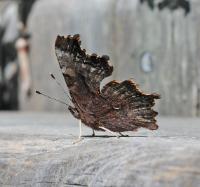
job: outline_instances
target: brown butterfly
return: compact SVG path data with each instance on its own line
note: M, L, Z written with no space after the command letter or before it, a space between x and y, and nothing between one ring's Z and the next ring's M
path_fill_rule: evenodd
M64 37L59 35L56 40L55 47L56 55L71 97L71 100L74 106L67 107L74 117L78 119L86 125L94 130L99 130L120 133L126 131L134 131L141 127L143 127L151 130L155 130L158 128L155 117L158 113L152 109L155 103L155 99L159 99L161 95L155 94L146 94L141 91L134 82L130 80L126 80L122 82L112 81L108 83L100 90L100 84L103 79L111 75L114 67L109 64L109 59L108 55L98 56L95 54L90 55L86 54L86 50L81 48L80 34L75 34L77 35Z

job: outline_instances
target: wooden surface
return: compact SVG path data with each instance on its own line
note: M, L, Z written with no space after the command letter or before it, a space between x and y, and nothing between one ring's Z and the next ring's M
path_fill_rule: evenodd
M55 57L54 46L55 39L58 34L65 35L77 33L81 33L82 43L83 47L90 53L95 52L100 55L107 54L111 57L111 62L115 68L112 79L122 80L130 78L134 78L144 91L161 93L163 99L158 103L158 107L161 114L165 115L190 116L196 116L200 115L200 68L199 57L200 40L199 21L200 14L199 10L200 4L199 0L191 0L192 9L191 13L186 17L181 9L172 13L168 9L161 12L157 10L152 11L145 5L141 6L137 0L104 0L45 0L36 2L29 20L29 28L32 33L31 52L33 78L34 82L34 89L41 89L52 95L66 99L66 97L49 78L49 72L55 73L65 86ZM62 106L56 104L50 104L47 100L33 95L31 102L27 101L22 107L23 109L46 110L63 110ZM148 52L152 59L152 66L147 62L144 63L153 71L144 72L145 68L141 64L141 57L144 52Z
M83 141L75 145L71 144L78 134L78 122L70 116L63 113L0 113L0 187L12 186L19 187L29 186L39 187L64 186L68 187L73 186L92 186L96 187L101 186L126 186L145 187L149 186L162 187L174 186L181 187L195 187L200 186L200 125L200 119L182 118L160 118L159 123L160 127L158 131L153 132L142 129L137 132L129 133L130 137L117 138L113 137L108 137L109 134L101 133L97 133L98 137L84 137ZM92 134L90 129L83 128L85 136Z

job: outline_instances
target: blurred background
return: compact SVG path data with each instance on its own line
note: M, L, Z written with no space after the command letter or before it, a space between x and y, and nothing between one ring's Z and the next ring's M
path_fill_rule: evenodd
M168 116L200 116L200 10L200 1L195 0L107 0L2 0L0 2L0 110L59 111L68 111L63 106L35 94L35 90L37 89L57 98L67 101L67 97L50 78L49 73L54 73L57 78L61 83L67 89L56 59L54 48L55 40L57 35L66 35L79 33L81 35L82 45L89 53L96 53L100 55L106 54L110 56L110 60L114 68L113 76L107 79L103 83L107 82L114 79L121 80L132 78L139 84L141 89L147 93L156 92L161 94L162 98L156 105L157 109L161 115Z

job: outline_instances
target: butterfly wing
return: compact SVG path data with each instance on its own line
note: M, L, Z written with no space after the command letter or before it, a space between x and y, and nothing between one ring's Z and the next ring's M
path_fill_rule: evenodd
M105 55L101 57L99 57L95 54L89 55L86 54L85 49L81 49L80 45L81 45L80 37L78 34L71 37L70 35L65 38L65 37L58 36L55 45L57 58L64 77L68 87L70 88L75 84L73 83L79 82L78 79L84 79L84 82L88 88L91 92L95 93L99 92L100 88L100 83L104 78L109 76L112 74L113 68L108 62L109 58L109 57Z
M61 69L70 93L74 106L69 108L70 112L77 118L81 120L84 124L96 130L100 130L99 126L101 126L116 132L131 131L135 130L140 127L144 127L153 130L158 128L155 118L157 112L153 111L152 108L155 104L154 100L159 98L159 95L155 94L148 95L141 92L133 81L127 80L120 83L112 81L104 86L102 90L100 90L100 84L102 80L112 74L113 68L108 62L109 58L106 56L99 57L95 54L89 55L86 54L84 49L81 49L80 44L79 35L73 35L75 36L62 37L58 36L56 42L56 53L58 60Z
M107 100L112 107L112 110L104 115L105 116L101 115L100 122L103 126L111 130L120 132L125 131L131 131L135 130L140 127L147 128L151 130L155 130L159 127L156 123L155 117L158 113L151 108L155 105L155 99L159 99L161 97L157 94L146 94L142 93L134 82L130 80L126 80L120 83L112 81L103 87L101 93Z
M58 36L56 41L55 46L56 55L66 83L68 87L74 106L69 108L70 112L77 118L83 120L81 121L90 126L94 126L94 122L96 117L94 115L97 111L103 101L99 100L100 87L100 83L104 78L112 75L113 67L108 63L109 57L105 55L101 57L99 57L95 54L90 55L86 54L85 50L80 47L81 44L79 35L74 35L73 37L69 35L70 36L64 37Z

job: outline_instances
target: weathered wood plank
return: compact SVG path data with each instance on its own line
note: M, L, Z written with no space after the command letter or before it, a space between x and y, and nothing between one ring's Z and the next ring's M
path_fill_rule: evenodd
M145 130L141 130L137 132L131 133L132 137L118 139L114 137L87 137L79 144L73 146L72 142L78 133L78 124L71 116L63 114L27 113L0 113L0 186L32 186L36 187L71 186L140 186L160 186L195 187L200 185L200 150L199 119L163 118L159 119L160 129L155 132ZM92 130L84 128L84 135L90 135ZM103 135L101 132L97 134Z

